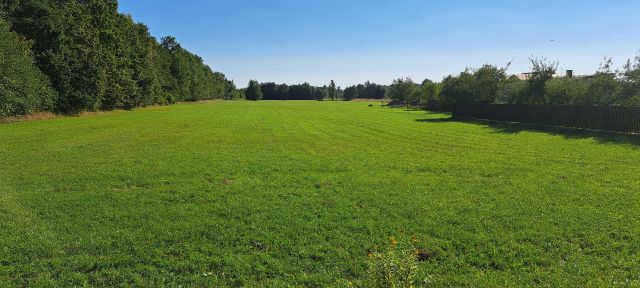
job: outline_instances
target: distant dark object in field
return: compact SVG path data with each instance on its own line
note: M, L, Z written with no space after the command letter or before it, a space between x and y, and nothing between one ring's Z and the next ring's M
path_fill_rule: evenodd
M427 251L419 249L416 252L416 256L418 261L421 262L427 261L433 257L433 254L428 251Z
M372 104L367 105L370 107L371 107L375 106Z

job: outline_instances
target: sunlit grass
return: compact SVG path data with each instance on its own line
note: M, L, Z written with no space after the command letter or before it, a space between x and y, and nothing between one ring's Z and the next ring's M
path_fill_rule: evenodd
M426 279L432 286L579 286L640 285L640 143L637 137L598 133L532 129L527 126L454 122L445 115L386 108L361 102L252 102L239 101L179 105L0 125L0 286L120 286L174 286L342 286L366 283L369 253L395 237L412 237L417 240L416 246L430 254L418 264L418 283Z

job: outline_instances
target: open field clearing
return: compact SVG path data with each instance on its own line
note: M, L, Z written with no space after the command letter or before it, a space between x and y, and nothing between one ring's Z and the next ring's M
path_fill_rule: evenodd
M419 263L418 280L427 279L430 286L640 286L640 136L552 129L524 125L450 121L447 115L380 107L363 102L265 101L259 102L237 101L187 104L0 125L0 286L215 286L344 286L361 283L367 276L368 252L388 244L390 236L404 241L414 235L419 247L430 254Z

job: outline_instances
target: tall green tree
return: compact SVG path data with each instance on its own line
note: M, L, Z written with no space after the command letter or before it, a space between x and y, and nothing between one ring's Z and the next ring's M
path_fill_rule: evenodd
M289 87L287 84L278 84L276 88L277 95L277 99L282 100L288 99L290 98Z
M331 80L328 89L328 97L333 101L335 101L337 97L337 94L336 85L334 81L335 80Z
M522 98L517 102L524 104L542 104L546 105L551 104L545 96L545 91L546 83L552 79L557 70L558 62L550 61L545 58L530 58L532 72L528 75L530 75L527 80L524 93L521 94Z
M329 88L326 86L322 86L324 87L314 87L314 99L320 101L321 101L328 97L329 93ZM334 96L335 98L335 93Z
M370 99L383 99L385 96L386 90L384 86L368 81L367 81L363 84L361 84L357 86L358 89L357 98Z
M393 81L393 83L389 86L388 93L388 97L392 99L397 101L401 101L403 104L407 105L416 100L418 96L418 88L416 84L409 78L400 78Z
M473 71L473 75L476 80L475 85L475 102L493 103L496 99L501 85L506 79L506 70L508 69L509 63L506 67L502 68L492 65L487 64Z
M456 105L462 103L475 103L478 98L476 94L477 81L473 74L468 70L467 70L456 76L447 76L442 82L442 89L440 93L442 98L442 104L446 109L450 109Z
M263 96L263 94L261 90L260 85L257 80L250 80L250 81L247 88L245 92L245 96L247 100L255 100L253 101L261 100Z
M266 82L268 83L262 83L260 84L261 90L263 94L263 99L268 100L278 100L278 95L277 86L275 83L271 82Z
M640 52L633 58L627 61L622 70L620 80L621 78L620 88L618 102L619 105L640 106Z
M618 97L620 94L622 88L615 74L612 70L612 59L606 57L599 69L593 77L584 93L575 98L574 104L585 105L611 105L619 103Z
M343 99L349 101L355 98L358 98L358 90L357 86L353 85L355 86L350 86L345 89L343 93Z
M50 85L49 79L36 67L30 44L20 36L10 31L8 23L0 18L0 117L21 115L41 111L51 111L54 107L57 95Z
M3 13L13 31L31 42L36 65L49 79L58 96L55 102L55 110L62 112L74 112L88 110L126 109L153 104L165 104L180 101L192 101L225 97L229 92L224 74L215 72L196 55L182 48L174 37L165 37L160 44L150 34L145 25L134 22L130 16L118 13L117 0L2 0L1 4Z
M422 83L420 88L419 101L422 103L430 104L435 105L437 89L437 84L432 81L428 79L425 79Z

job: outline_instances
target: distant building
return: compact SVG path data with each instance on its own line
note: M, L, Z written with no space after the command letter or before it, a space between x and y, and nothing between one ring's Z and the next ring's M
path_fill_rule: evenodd
M517 74L513 75L515 76L519 79L524 81L530 79L533 74L534 76L535 72L526 72L524 73Z

